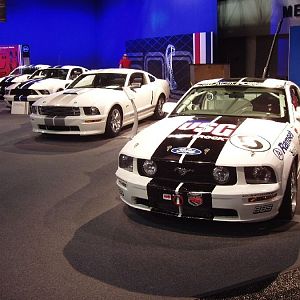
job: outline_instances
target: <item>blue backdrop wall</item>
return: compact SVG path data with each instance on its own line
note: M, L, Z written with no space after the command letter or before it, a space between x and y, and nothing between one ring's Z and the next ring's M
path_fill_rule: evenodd
M300 87L300 76L299 72L300 60L300 50L299 52L300 46L300 26L295 26L290 28L290 49L289 70L289 80L293 81L299 85Z
M0 45L17 44L29 44L31 51L31 62L35 64L39 63L55 65L60 64L71 64L82 65L89 68L98 68L118 66L120 57L125 49L125 41L132 39L154 37L209 31L217 32L217 0L119 0L112 0L108 1L102 0L28 0L24 1L16 0L7 0L6 4L7 8L6 14L7 18L6 22L0 24Z
M98 39L98 64L105 67L114 66L118 65L120 57L125 50L125 44L126 40L142 38L167 36L197 32L217 32L217 13L218 11L217 0L142 0L116 0L99 2L97 29Z
M63 0L28 0L24 1L20 0L8 0L6 3L6 22L0 24L0 45L15 44L29 44L31 52L31 63L36 64L48 64L52 65L65 64L71 64L82 65L91 68L97 63L96 38L95 28L96 28L96 6L95 1Z

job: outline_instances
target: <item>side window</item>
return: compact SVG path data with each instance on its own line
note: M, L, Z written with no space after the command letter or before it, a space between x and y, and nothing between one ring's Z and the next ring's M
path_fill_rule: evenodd
M300 99L298 89L296 87L292 86L290 89L292 101L292 103L296 110L296 107L300 106Z
M74 80L75 79L80 75L82 74L82 70L79 68L74 68L71 72L70 76L70 80Z
M150 74L149 76L150 82L154 82L155 81L155 77L151 76Z
M129 83L130 85L134 83L140 83L142 85L146 84L145 83L144 77L142 73L133 73L130 78Z

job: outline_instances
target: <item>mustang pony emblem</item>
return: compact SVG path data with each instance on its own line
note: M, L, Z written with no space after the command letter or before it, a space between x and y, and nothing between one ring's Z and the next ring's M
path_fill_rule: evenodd
M181 176L185 176L186 174L191 172L191 173L195 171L193 169L189 169L182 167L177 167L173 170Z

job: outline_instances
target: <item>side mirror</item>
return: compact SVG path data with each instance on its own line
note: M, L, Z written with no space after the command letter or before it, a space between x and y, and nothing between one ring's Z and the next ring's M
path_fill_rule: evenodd
M163 104L162 111L167 114L171 113L173 111L177 104L176 102L167 102Z

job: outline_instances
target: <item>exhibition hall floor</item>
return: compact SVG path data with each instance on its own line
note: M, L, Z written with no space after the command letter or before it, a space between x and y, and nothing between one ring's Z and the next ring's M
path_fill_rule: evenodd
M299 299L300 283L299 260L300 240L300 204L293 222L285 223L273 221L256 224L215 223L206 221L186 220L138 212L127 207L119 200L115 175L118 153L131 135L131 127L125 128L119 137L106 140L103 136L85 137L55 136L43 136L32 132L28 115L11 115L4 103L0 101L0 183L0 299L200 299ZM148 126L153 120L146 120L140 127Z

